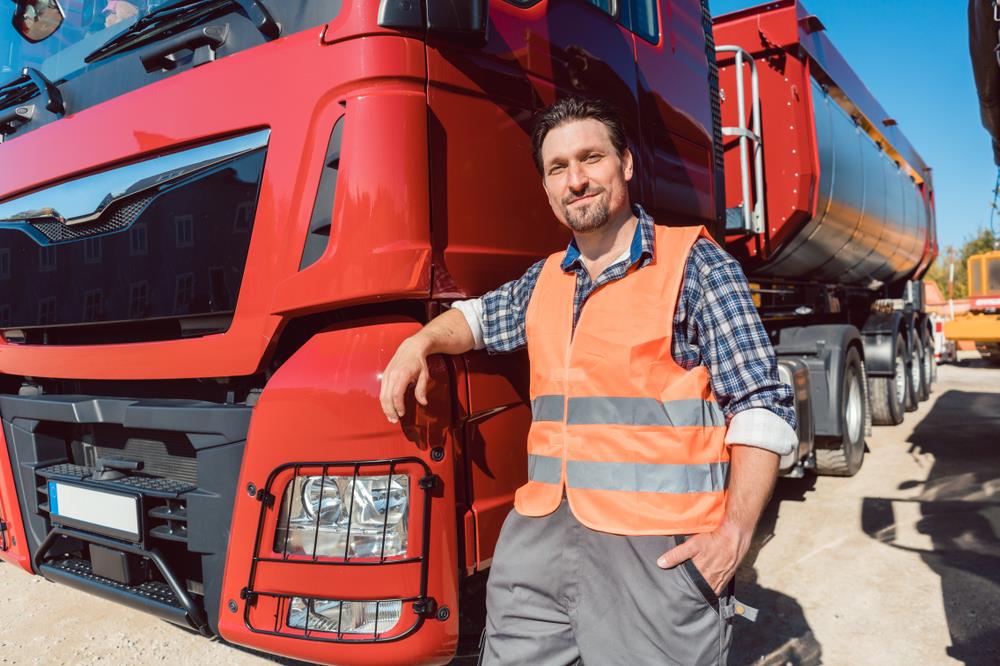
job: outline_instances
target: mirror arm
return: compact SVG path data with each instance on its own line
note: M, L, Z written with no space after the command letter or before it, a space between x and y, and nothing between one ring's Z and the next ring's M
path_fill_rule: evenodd
M62 116L66 113L64 101L60 91L54 84L37 69L30 67L25 67L22 71L22 75L30 80L36 87L45 100L45 108L51 112Z

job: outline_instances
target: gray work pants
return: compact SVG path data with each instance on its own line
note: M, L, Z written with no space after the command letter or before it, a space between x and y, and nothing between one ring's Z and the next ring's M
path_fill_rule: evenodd
M717 597L690 561L667 571L657 566L657 558L684 537L660 536L627 537L594 531L578 523L564 498L557 512L543 517L525 517L512 511L503 524L487 586L487 619L481 658L482 665L563 665L584 663L591 666L663 664L690 666L726 663L731 639L731 596Z

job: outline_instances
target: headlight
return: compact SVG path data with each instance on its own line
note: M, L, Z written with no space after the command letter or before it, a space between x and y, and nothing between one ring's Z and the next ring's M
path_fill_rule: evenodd
M346 601L313 599L294 597L291 602L287 619L287 626L295 628L323 632L354 634L373 634L377 631L381 634L389 631L397 625L401 616L402 604L401 600L377 601Z
M300 476L287 486L278 521L274 549L282 553L324 557L397 557L406 554L409 495L409 477L405 475L381 476Z

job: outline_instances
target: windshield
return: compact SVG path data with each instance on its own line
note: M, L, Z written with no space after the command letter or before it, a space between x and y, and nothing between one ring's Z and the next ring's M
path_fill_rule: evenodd
M39 70L45 77L54 82L67 79L83 71L87 66L84 57L130 26L143 16L166 5L175 4L179 0L59 0L65 15L65 21L54 34L38 43L32 44L19 35L11 20L15 6L14 2L2 2L0 18L0 87L18 77L24 67L32 67Z

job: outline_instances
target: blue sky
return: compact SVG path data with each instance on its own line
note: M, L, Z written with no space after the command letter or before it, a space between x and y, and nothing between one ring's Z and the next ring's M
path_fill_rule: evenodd
M830 38L928 164L933 168L940 251L948 245L960 246L965 239L988 225L996 174L988 132L982 128L968 51L967 4L965 0L923 0L918 2L898 0L810 0L804 5L822 20ZM709 0L713 15L760 4L750 0Z

